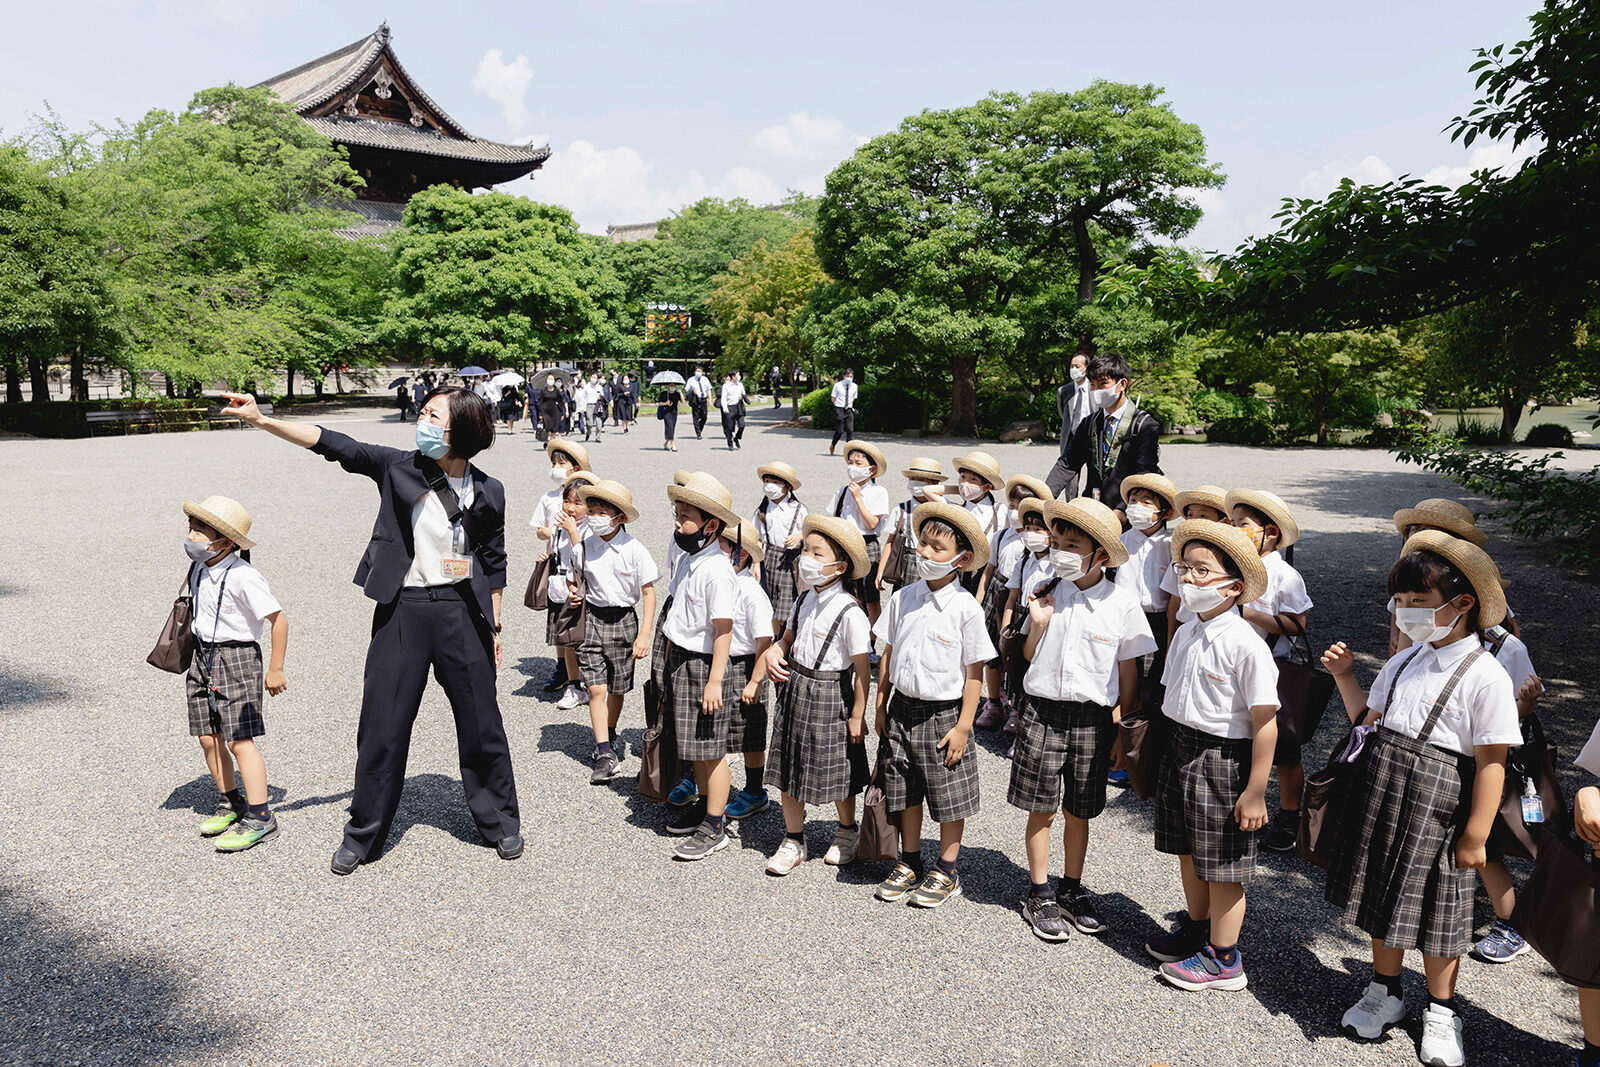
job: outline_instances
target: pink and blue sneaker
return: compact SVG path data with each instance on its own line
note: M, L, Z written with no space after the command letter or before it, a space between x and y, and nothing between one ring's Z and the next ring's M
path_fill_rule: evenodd
M1242 954L1236 947L1232 954L1233 958L1231 964L1224 964L1219 958L1213 946L1208 943L1195 954L1179 962L1163 963L1159 969L1161 977L1175 987L1189 991L1218 990L1240 990L1246 987L1247 979L1243 969Z

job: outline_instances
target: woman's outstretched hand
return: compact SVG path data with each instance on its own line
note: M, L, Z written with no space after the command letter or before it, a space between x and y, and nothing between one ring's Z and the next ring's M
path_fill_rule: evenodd
M259 426L265 417L260 410L254 397L250 394L224 393L220 395L229 401L229 405L221 410L223 414L234 416L248 425Z

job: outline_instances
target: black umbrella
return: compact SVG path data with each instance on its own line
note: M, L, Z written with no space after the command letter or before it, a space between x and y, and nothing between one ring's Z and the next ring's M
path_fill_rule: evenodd
M393 389L407 383L409 377L402 375L390 382L388 388Z

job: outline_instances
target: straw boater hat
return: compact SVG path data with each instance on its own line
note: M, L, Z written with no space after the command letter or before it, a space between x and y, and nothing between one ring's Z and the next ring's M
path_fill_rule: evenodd
M973 558L970 564L960 569L967 571L980 571L989 563L989 543L981 525L972 513L966 508L940 501L922 503L913 510L911 518L913 529L920 533L922 525L929 520L940 520L960 531L970 546Z
M1035 513L1039 515L1043 523L1048 527L1048 508L1049 498L1042 498L1034 497L1021 502L1016 509L1020 521L1025 523L1029 514Z
M868 573L870 565L865 542L860 532L853 523L838 517L812 513L807 515L802 526L802 533L816 532L828 538L844 551L851 565L848 577L860 579Z
M682 485L687 483L691 476L691 472L683 469L679 469L674 471L672 478L672 483L676 485Z
M801 486L801 482L793 467L785 462L775 461L758 467L757 474L759 478L772 477L785 482L791 492L796 491Z
M727 526L739 525L743 520L734 512L731 493L714 476L704 472L692 472L684 484L668 486L667 493L670 500L690 505L713 517L720 519Z
M1230 514L1226 502L1226 491L1220 487L1211 485L1202 485L1190 490L1185 490L1177 493L1174 501L1176 515L1182 519L1184 509L1190 504L1197 504L1214 509L1225 518Z
M639 513L633 502L631 492L621 483L611 480L600 480L579 490L580 497L587 502L597 499L610 504L621 512L624 522L631 523L638 521Z
M565 479L562 487L564 491L566 485L576 482L592 485L598 484L600 480L592 471L582 470L573 470Z
M1407 527L1414 525L1439 528L1482 548L1486 543L1487 537L1476 525L1476 518L1472 511L1457 501L1440 498L1433 498L1420 501L1415 507L1398 510L1394 515L1394 523L1397 533L1404 535Z
M1121 540L1122 527L1114 512L1107 506L1089 497L1080 497L1067 501L1051 501L1046 505L1049 518L1062 520L1084 530L1109 556L1106 566L1115 567L1126 563L1130 557Z
M882 451L868 441L854 439L845 442L843 454L847 459L852 451L858 451L868 456L874 465L874 477L882 476L888 469L887 461Z
M214 494L198 504L187 500L182 507L185 515L201 522L232 542L241 550L251 549L256 544L248 536L253 521L243 506L230 498Z
M1173 561L1182 562L1184 548L1190 541L1199 541L1210 545L1226 555L1240 572L1244 588L1236 604L1250 604L1261 598L1267 589L1268 581L1265 565L1255 546L1241 530L1227 524L1209 520L1196 519L1180 522L1170 542Z
M1281 534L1277 547L1280 551L1296 543L1300 534L1299 528L1287 504L1275 494L1262 490L1236 489L1229 492L1225 499L1225 514L1231 516L1234 506L1242 504L1266 516L1268 522L1278 526Z
M1132 490L1142 488L1155 494L1165 503L1168 509L1174 513L1178 512L1176 501L1179 495L1174 483L1163 475L1152 473L1141 473L1125 477L1121 483L1119 492L1123 500L1127 501ZM1219 508L1225 515L1227 510ZM1206 501L1196 501L1202 503Z
M1479 624L1482 629L1500 624L1506 616L1506 605L1498 570L1488 555L1479 547L1451 534L1436 530L1426 530L1415 533L1404 544L1402 556L1417 551L1427 551L1445 559L1465 576L1473 588L1479 607Z
M721 534L722 539L732 542L734 530L738 532L738 545L751 555L754 563L760 563L764 561L765 551L755 527L753 523L740 523L735 527L727 529Z
M1013 493L1019 488L1026 490L1027 497L1048 500L1054 497L1046 482L1034 476L1023 474L1013 476L1006 481L1004 487L1005 497L1009 500Z
M591 471L592 467L587 450L580 444L569 440L557 438L550 441L547 446L547 455L552 456L557 453L564 454L575 463L580 470Z
M941 465L937 459L926 457L915 457L902 473L906 478L941 483L944 479L944 473Z
M998 488L1004 485L1005 481L1001 474L999 464L990 454L980 451L975 451L966 456L957 458L953 463L958 475L962 471L969 471L986 481L992 486Z

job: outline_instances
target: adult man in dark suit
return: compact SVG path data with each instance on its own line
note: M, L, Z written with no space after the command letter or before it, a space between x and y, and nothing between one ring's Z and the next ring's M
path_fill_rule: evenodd
M1058 416L1060 421L1060 449L1058 459L1046 479L1047 484L1057 498L1069 484L1075 484L1074 477L1077 471L1067 468L1067 458L1072 435L1092 411L1087 380L1088 355L1080 352L1073 355L1069 363L1069 381L1058 388L1057 399Z
M1136 473L1159 473L1159 448L1160 422L1128 399L1130 368L1125 358L1109 351L1089 358L1086 375L1093 410L1072 435L1057 468L1064 464L1069 479L1065 487L1069 496L1077 495L1077 472L1087 465L1086 495L1095 496L1126 522L1120 488L1123 478ZM1056 482L1050 481L1051 490L1057 490Z

